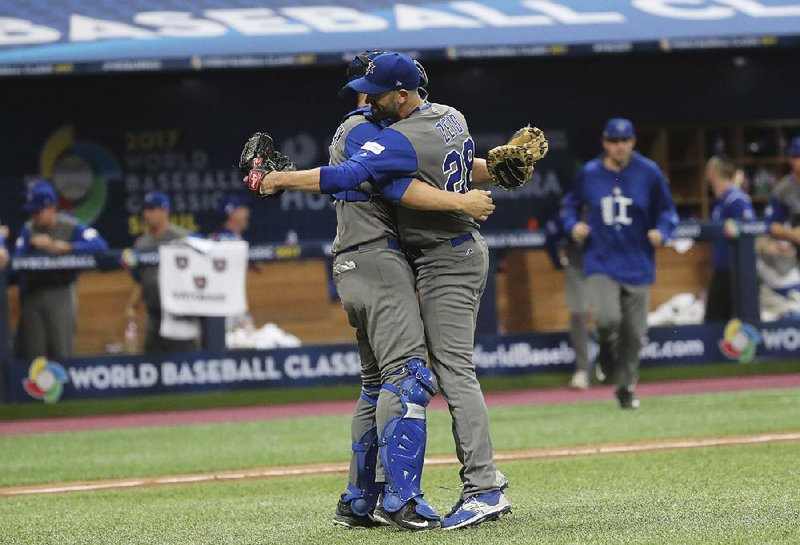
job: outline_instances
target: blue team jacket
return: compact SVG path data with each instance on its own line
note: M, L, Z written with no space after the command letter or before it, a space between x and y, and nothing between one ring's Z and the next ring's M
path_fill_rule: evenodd
M665 241L669 239L678 221L676 210L664 175L654 162L635 151L629 164L619 172L614 172L604 167L602 156L587 162L580 171L571 190L565 197L561 217L566 233L570 233L585 211L585 220L591 231L584 244L584 275L602 274L622 283L641 285L653 284L655 277L654 249L647 238L648 229L660 229Z

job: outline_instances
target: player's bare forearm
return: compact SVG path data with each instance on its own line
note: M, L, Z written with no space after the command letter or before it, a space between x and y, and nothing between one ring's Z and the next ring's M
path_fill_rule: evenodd
M800 227L791 228L779 223L772 223L769 227L769 232L772 237L776 239L789 241L800 245Z
M261 183L261 193L266 195L273 194L281 190L300 191L316 193L321 193L320 186L320 168L297 171L274 171L265 176Z
M486 160L481 158L475 158L473 163L472 174L472 184L475 186L489 185L493 183L489 173Z
M464 194L450 192L438 189L414 178L401 198L400 204L408 208L432 211L450 211L464 213L475 219L484 220L491 214L495 207L488 191L480 190L474 190Z

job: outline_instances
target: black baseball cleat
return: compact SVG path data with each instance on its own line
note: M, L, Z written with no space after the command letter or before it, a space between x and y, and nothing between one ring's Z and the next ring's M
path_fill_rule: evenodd
M342 498L339 498L333 518L333 524L350 528L370 528L378 526L379 523L371 519L369 515L359 515L353 512L351 508L350 502L344 502Z
M402 530L413 531L425 531L437 529L441 527L441 522L437 515L436 519L424 517L417 512L417 506L414 499L407 502L396 512L390 512L385 509L381 496L373 513L373 519L382 524L390 525Z
M634 410L640 408L640 403L639 399L635 396L634 392L625 388L618 388L615 393L621 409L630 409Z

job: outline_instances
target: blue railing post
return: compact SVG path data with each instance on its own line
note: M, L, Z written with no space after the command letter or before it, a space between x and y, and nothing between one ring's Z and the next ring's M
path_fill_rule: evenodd
M225 337L226 331L226 317L201 317L202 331L202 348L207 351L220 352L224 351L226 347Z
M8 269L0 269L0 402L6 402L9 398L8 383L9 383L11 359L11 341L9 327L9 319L8 306L7 287Z
M733 301L735 302L735 314L740 320L750 323L756 323L760 321L759 284L756 268L755 235L743 232L739 237L733 240L731 245L732 259L731 279Z

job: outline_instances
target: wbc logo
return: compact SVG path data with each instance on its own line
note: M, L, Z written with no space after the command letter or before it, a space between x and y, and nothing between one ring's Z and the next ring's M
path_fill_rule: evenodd
M193 278L194 284L196 288L201 290L206 288L207 282L207 278L204 276L194 276Z
M182 270L187 268L188 264L188 257L186 256L175 256L175 261L177 268Z
M223 258L214 258L212 262L213 263L213 267L216 272L224 272L227 266L227 260Z

